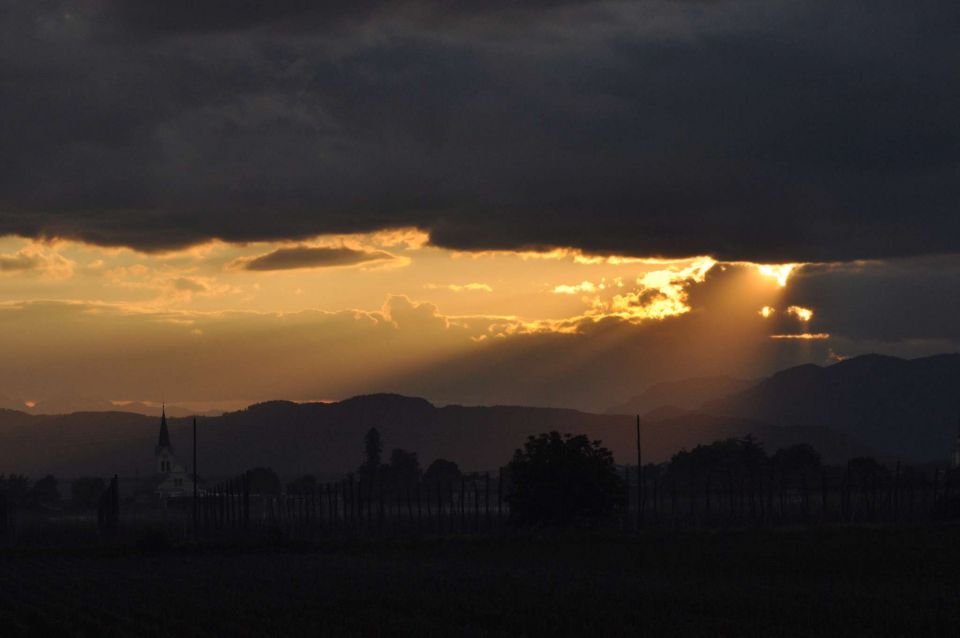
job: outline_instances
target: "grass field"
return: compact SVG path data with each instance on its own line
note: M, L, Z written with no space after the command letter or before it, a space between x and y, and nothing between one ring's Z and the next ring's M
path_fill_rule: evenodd
M957 635L960 630L960 527L883 529L846 528L786 531L656 533L636 536L559 535L405 540L333 541L321 544L187 547L150 552L128 547L5 550L0 556L0 635L149 635L164 636L329 635L494 636L506 635L651 636L681 635L700 636L914 636Z

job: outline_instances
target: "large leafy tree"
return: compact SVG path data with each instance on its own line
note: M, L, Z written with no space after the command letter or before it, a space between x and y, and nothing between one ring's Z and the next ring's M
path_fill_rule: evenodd
M528 438L523 449L517 449L506 470L511 483L506 498L510 506L511 521L521 525L580 525L591 526L611 517L624 505L624 485L615 467L612 453L601 445L601 441L593 441L582 435L574 436L553 431Z
M391 454L389 468L389 480L392 486L397 489L412 489L419 481L421 472L419 463L417 453L413 452L409 452L399 448L395 448Z

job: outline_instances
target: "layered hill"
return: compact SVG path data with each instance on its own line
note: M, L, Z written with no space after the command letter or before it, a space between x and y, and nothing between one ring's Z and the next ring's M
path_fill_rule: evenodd
M919 460L943 460L950 457L957 434L960 414L960 354L946 354L910 360L878 355L864 355L827 366L805 365L784 370L746 390L704 403L700 410L723 417L752 419L780 426L813 426L824 427L868 444L880 456Z
M678 408L682 411L694 410L706 402L751 388L756 382L725 376L705 376L660 383L653 385L625 402L611 407L605 411L609 414L644 414L667 407Z
M394 446L417 452L424 467L436 458L452 459L468 470L492 470L506 463L527 436L550 430L587 435L612 449L619 463L635 462L635 430L632 416L590 414L572 410L510 406L479 407L435 406L425 400L394 395L366 395L335 403L295 403L279 401L257 404L244 410L198 419L200 470L208 476L229 475L257 465L271 466L287 478L303 473L332 474L354 470L362 460L363 438L368 429L376 426L384 440L386 458ZM153 451L158 430L157 418L121 412L92 412L55 416L36 416L13 411L0 411L0 472L21 472L35 477L49 472L66 477L93 474L149 475L154 471ZM687 413L664 420L643 422L644 461L664 461L680 449L727 436L755 435L773 448L794 442L811 433L775 427L749 420ZM191 418L169 418L169 431L175 450L184 466L189 466L191 451ZM842 444L825 437L826 447L838 454L846 452Z
M679 450L726 437L753 434L771 451L793 443L809 442L829 461L842 461L851 456L865 454L915 461L946 460L951 455L960 411L960 355L946 355L912 360L870 355L823 367L810 365L787 369L748 388L708 402L694 410L665 406L642 415L644 462L663 462ZM362 460L364 434L373 426L381 432L387 457L394 446L417 452L423 467L436 458L449 458L469 470L492 470L506 463L528 436L549 430L588 435L610 447L619 463L635 463L634 416L590 414L574 410L512 406L473 407L453 406L437 407L423 399L381 394L356 397L335 403L297 403L277 401L253 405L243 410L198 418L200 470L208 476L226 476L257 465L272 466L286 478L303 473L332 474L354 470ZM93 474L149 475L155 470L153 452L158 430L158 418L125 412L81 412L64 415L32 415L12 410L0 410L0 473L19 472L34 476L50 473L65 477ZM169 418L172 441L182 463L188 467L191 453L191 418Z

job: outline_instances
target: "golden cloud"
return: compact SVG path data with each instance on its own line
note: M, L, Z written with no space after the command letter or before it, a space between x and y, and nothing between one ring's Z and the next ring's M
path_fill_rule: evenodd
M814 314L813 310L805 307L793 305L788 307L787 310L788 314L793 315L803 322L809 322L812 318Z

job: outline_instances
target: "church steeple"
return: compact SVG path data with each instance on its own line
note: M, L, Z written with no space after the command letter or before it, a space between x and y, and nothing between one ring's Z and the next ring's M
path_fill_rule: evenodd
M159 436L157 445L158 449L163 448L172 448L170 440L166 417L165 414L165 404L162 408L161 422Z
M165 404L162 408L161 422L157 445L155 451L157 462L158 471L163 474L170 473L172 469L173 454L173 450L170 439L165 412Z

